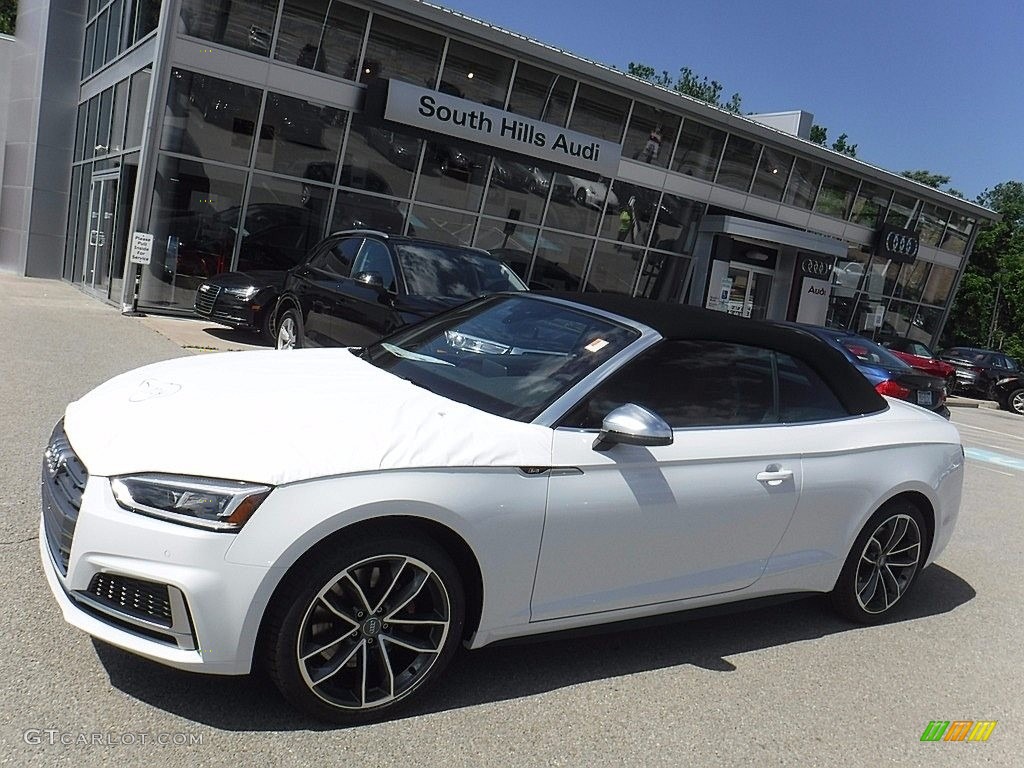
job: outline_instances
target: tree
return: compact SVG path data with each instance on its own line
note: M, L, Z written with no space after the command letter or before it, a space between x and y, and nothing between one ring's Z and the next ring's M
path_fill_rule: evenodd
M926 170L906 170L901 173L902 176L955 196L962 198L965 197L961 192L951 187L942 190L943 185L948 185L951 178L947 175L934 173Z
M851 157L856 157L858 144L849 144L847 140L849 134L843 133L832 143L831 148L835 151L845 154ZM828 136L827 138L828 128L815 124L810 129L809 140L823 146L827 146Z
M17 0L0 0L0 34L14 35L15 25L17 13Z
M689 67L682 67L674 80L667 70L657 73L653 67L642 63L630 62L627 69L628 74L700 100L727 110L737 114L741 114L741 95L735 92L724 104L721 100L723 85L707 76L696 73Z

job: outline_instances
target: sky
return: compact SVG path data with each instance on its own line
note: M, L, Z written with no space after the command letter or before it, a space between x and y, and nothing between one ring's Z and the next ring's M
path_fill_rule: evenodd
M892 171L923 169L951 176L950 185L973 201L982 191L1004 181L1024 179L1024 0L856 0L844 3L802 0L636 0L573 2L547 0L431 0L438 4L624 71L632 60L675 74L684 65L723 84L723 100L739 91L744 113L804 110L814 114L815 122L827 128L830 142L844 132L857 147L857 158Z

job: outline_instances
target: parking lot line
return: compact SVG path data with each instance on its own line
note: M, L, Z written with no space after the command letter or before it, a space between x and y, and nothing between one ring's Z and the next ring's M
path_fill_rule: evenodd
M1000 453L979 448L967 447L965 450L965 454L968 458L1003 467L1017 470L1024 471L1024 459L1019 458Z
M959 430L965 428L995 434L1017 440L1021 440L1024 441L1024 437L1003 432L984 428L958 422L954 422Z

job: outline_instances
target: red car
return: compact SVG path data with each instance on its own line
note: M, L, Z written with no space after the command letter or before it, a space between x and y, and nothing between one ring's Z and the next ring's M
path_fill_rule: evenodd
M947 390L952 392L955 381L955 366L938 359L932 351L922 343L905 337L886 340L881 343L900 358L913 367L929 374L947 380Z

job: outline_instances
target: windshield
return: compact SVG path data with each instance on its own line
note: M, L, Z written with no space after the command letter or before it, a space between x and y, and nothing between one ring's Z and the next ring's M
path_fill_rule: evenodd
M880 365L886 368L901 370L911 368L911 366L884 348L869 340L857 337L840 337L839 342L861 362L868 364Z
M368 362L440 395L502 417L528 423L565 392L639 337L638 331L582 310L533 297L504 295L487 298L443 314L368 347L363 356Z
M489 293L527 290L521 280L503 263L483 253L466 249L430 244L399 244L396 249L409 294L424 297L449 297L467 300Z

